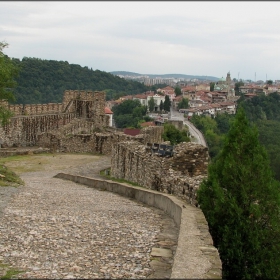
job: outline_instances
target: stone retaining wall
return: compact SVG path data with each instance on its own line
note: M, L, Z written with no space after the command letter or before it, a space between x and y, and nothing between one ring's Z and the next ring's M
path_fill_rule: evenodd
M137 183L139 185L151 189L174 195L192 204L197 205L197 190L203 179L207 177L208 161L209 160L208 149L201 145L189 142L190 143L180 143L174 147L174 156L169 158L167 157L160 157L151 153L142 143L135 141L126 141L113 145L111 165L111 173L113 177L126 180Z
M138 187L131 186L127 184L113 182L108 180L101 180L62 173L58 173L55 177L72 181L103 190L110 191L136 200L151 206L161 209L173 219L180 229L179 231L178 244L174 258L172 270L171 279L205 279L209 278L222 279L222 266L218 251L213 245L213 241L209 231L207 222L201 210L190 205L183 205L182 201L173 196Z

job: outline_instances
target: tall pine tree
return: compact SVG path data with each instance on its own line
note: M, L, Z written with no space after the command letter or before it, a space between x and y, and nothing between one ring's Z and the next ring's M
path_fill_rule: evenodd
M242 108L237 113L235 120L232 124L224 142L224 146L214 162L209 165L208 178L202 183L198 192L198 200L209 224L209 228L215 245L219 251L223 266L223 278L249 279L280 278L280 186L273 178L266 151L260 144L258 140L258 129L250 125Z

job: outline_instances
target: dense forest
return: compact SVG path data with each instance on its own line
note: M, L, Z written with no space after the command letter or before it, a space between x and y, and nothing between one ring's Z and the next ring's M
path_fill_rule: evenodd
M66 61L44 60L36 58L29 58L25 57L21 60L12 58L13 63L19 68L19 73L16 78L17 86L13 92L16 99L15 103L20 104L32 104L58 102L62 102L63 92L66 90L100 90L105 91L107 100L116 99L121 96L141 93L150 89L143 84L135 81L130 81L120 78L109 73L98 70L94 70L75 64L70 64Z
M277 93L273 93L267 96L262 95L246 100L242 97L238 100L238 108L243 107L247 117L250 121L251 125L255 125L258 129L259 133L259 141L264 146L268 153L271 167L275 175L275 178L280 181L280 95ZM235 116L226 114L220 114L215 118L211 118L204 116L194 116L191 120L196 126L199 129L203 132L208 145L211 158L215 158L221 149L225 135L228 132L230 124L233 120Z

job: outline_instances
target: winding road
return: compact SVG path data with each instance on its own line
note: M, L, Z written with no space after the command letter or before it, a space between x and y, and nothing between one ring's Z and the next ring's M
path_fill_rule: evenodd
M203 135L194 125L185 118L184 119L184 114L179 112L175 110L171 106L170 113L170 120L182 120L184 124L188 126L190 134L195 138L195 142L204 146L207 147L207 144Z

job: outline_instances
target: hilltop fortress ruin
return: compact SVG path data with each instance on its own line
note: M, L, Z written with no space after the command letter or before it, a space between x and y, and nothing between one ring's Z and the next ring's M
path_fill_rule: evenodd
M14 115L4 127L0 127L0 139L2 148L38 146L49 149L53 152L87 152L110 155L112 164L111 171L114 177L132 181L144 187L175 195L195 205L196 201L196 191L203 179L207 174L207 169L209 157L207 148L193 143L183 143L174 147L174 157L159 157L151 154L146 148L147 143L162 143L163 126L146 127L142 129L142 134L135 136L130 136L109 127L109 116L105 114L105 93L100 91L89 91L67 90L64 94L62 103L34 104L24 104L11 105L3 101L1 105L12 111Z
M63 103L58 103L26 105L11 105L3 101L0 104L13 112L14 115L4 127L0 127L0 155L5 155L5 150L17 149L17 147L38 147L45 148L53 152L86 152L111 156L111 166L110 170L112 177L123 179L136 183L143 188L136 189L111 181L64 174L58 174L62 179L77 180L81 183L90 182L95 186L116 192L127 193L128 197L147 199L149 205L162 209L174 219L180 228L175 258L172 275L176 278L187 278L192 270L199 276L201 272L197 265L193 265L193 261L205 264L203 278L221 278L221 263L217 249L213 246L213 242L204 216L201 210L192 206L197 206L196 194L200 184L207 175L207 170L209 158L208 148L194 143L181 143L173 147L173 156L159 156L150 151L148 143L162 143L163 126L155 126L143 128L142 133L136 136L127 135L109 126L109 117L105 113L105 93L97 91L76 91L69 90L64 92ZM194 237L188 228L194 228L196 233ZM178 202L173 202L172 197L178 197ZM190 260L190 262L186 267L186 262ZM187 203L183 209L183 203Z

